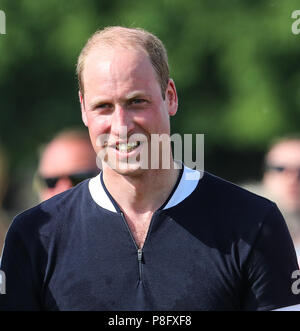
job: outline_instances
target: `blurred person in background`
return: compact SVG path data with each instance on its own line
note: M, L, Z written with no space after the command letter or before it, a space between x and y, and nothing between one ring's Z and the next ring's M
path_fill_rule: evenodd
M89 138L88 132L81 129L67 129L57 134L48 144L42 148L37 174L34 176L34 187L39 197L40 201L46 200L74 186L85 179L95 176L99 171L96 162L96 155Z
M5 211L3 209L3 205L2 205L4 197L6 192L7 184L7 161L3 150L0 146L0 257L1 259L1 254L4 242L4 240L9 224L8 218Z
M276 202L284 216L293 240L299 260L300 262L300 135L291 135L275 141L267 151L264 162L264 170L262 182L262 188L265 196Z

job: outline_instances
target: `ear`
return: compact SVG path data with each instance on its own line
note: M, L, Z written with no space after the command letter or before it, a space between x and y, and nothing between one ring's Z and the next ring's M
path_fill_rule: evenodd
M79 98L81 109L82 120L86 127L87 126L88 126L87 116L86 113L84 101L84 98L81 92L79 90Z
M168 112L170 116L174 116L176 114L178 107L178 98L174 81L171 79L169 79L167 87L165 96L165 100L167 103L168 108Z

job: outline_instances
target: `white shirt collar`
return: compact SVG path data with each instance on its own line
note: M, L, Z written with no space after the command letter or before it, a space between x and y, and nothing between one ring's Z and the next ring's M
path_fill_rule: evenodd
M173 207L180 203L188 197L196 188L200 180L203 176L204 172L200 172L196 170L193 170L183 165L184 167L181 179L177 187L166 205L163 210ZM107 193L101 182L100 175L102 174L99 174L95 177L89 180L89 190L91 195L93 199L99 206L112 212L117 212L116 208Z

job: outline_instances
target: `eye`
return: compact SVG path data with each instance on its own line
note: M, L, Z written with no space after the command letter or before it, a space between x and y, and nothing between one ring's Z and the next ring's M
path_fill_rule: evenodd
M147 101L147 100L140 98L136 98L131 100L130 99L130 104L137 105L143 104L148 102Z
M97 111L102 111L100 112L107 111L111 110L112 106L113 108L112 104L108 103L99 103L92 107L92 110Z
M103 103L105 104L100 104L95 107L96 109L100 109L98 108L102 109L111 108L111 104L107 103Z

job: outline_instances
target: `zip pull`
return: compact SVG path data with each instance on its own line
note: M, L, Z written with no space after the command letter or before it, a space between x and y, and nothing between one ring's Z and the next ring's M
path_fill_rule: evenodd
M138 249L138 260L140 264L142 261L142 256L143 254L142 249Z
M138 256L139 272L139 281L142 281L142 265L143 253L142 249L138 249Z

